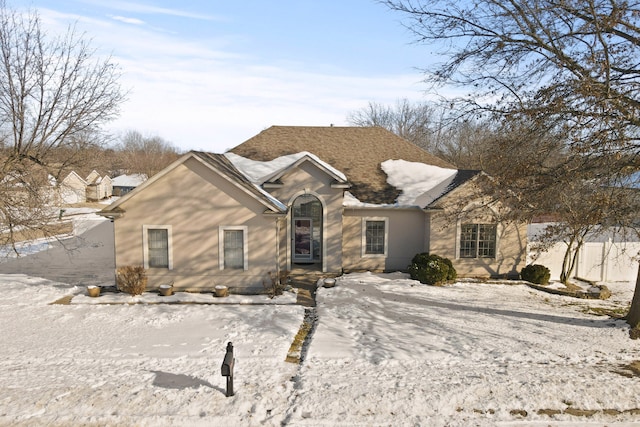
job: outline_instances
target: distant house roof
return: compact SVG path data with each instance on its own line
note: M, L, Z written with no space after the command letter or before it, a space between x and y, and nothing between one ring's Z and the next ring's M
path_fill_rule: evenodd
M86 181L88 185L93 185L98 184L101 180L102 179L99 173L95 170L93 170L87 177L85 180Z
M136 187L142 183L147 180L147 176L144 174L133 174L129 175L120 175L112 179L112 185L115 187Z
M392 159L401 159L449 169L456 169L453 165L425 151L406 140L381 127L332 127L282 126L272 126L229 151L252 160L269 161L282 156L303 152L309 152L346 175L352 186L350 191L361 203L392 204L397 200L401 191L387 182L387 176L380 166L384 161Z
M62 184L70 183L71 181L75 181L81 184L86 186L87 182L77 173L75 171L71 171L62 181Z

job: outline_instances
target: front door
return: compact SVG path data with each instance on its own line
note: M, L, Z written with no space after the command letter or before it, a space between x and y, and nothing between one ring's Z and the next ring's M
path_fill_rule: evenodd
M311 218L296 218L294 221L294 262L311 262L313 259L313 222Z
M304 194L296 198L292 204L291 209L291 233L290 237L291 247L291 263L300 265L305 263L307 269L314 266L322 267L323 238L322 234L323 226L323 206L316 196L309 194Z

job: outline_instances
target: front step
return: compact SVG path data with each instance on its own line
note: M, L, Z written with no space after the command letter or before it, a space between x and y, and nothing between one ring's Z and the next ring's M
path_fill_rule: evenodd
M335 278L339 276L339 273L331 273L316 271L312 271L301 269L294 269L289 272L288 277L292 283L299 282L309 284L315 284L319 279L324 278Z
M316 305L315 296L318 280L331 277L332 278L339 276L339 274L333 273L329 273L293 270L293 271L289 273L289 282L292 287L296 288L298 292L297 301L298 304L306 307L315 307Z

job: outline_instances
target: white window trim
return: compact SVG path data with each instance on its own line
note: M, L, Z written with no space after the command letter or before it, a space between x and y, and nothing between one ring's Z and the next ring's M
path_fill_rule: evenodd
M168 251L168 270L173 270L173 256L172 252L173 247L172 238L172 225L143 225L143 265L145 269L149 269L149 256L148 252L149 248L148 241L148 229L167 229ZM158 266L153 268L159 268Z
M243 264L244 262L243 270L246 271L249 269L248 256L248 226L219 226L219 269L224 271L224 232L228 230L230 231L235 230L239 230L243 231Z
M388 255L389 217L363 217L361 225L361 258L380 258L387 257ZM384 221L384 253L380 254L366 254L366 225L368 221Z

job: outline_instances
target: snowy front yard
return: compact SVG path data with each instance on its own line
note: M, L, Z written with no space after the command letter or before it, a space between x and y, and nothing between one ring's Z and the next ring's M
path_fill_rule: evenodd
M625 322L585 313L587 306L626 307L632 298L632 283L608 283L614 297L607 301L579 300L540 292L521 285L461 283L446 287L429 287L407 279L403 274L353 274L340 277L335 288L319 288L316 326L300 366L284 360L303 319L304 307L293 305L153 304L143 298L129 306L126 295L102 305L84 296L84 286L37 278L37 263L29 263L29 274L0 274L0 426L105 426L252 426L256 425L329 426L430 426L557 425L632 426L640 419L640 380L624 367L640 358L640 342L630 340ZM227 342L235 346L235 397L225 397L225 379L219 373ZM70 305L49 304L69 294L77 294ZM87 244L88 250L103 250L93 244Z
M21 275L2 275L0 371L0 425L430 425L553 425L592 422L596 425L631 425L639 417L640 397L639 379L622 375L623 366L640 358L640 344L629 340L624 322L582 313L580 308L588 304L617 305L616 301L601 303L544 294L521 285L458 284L443 288L420 285L399 275L350 274L339 279L335 288L318 290L317 325L301 366L283 361L303 317L303 307L294 305L100 304L49 305L68 293L85 292L80 288ZM236 352L235 397L225 398L225 380L219 369L228 341L233 342ZM622 299L630 297L631 284L610 285ZM571 415L573 410L593 412L590 416Z

